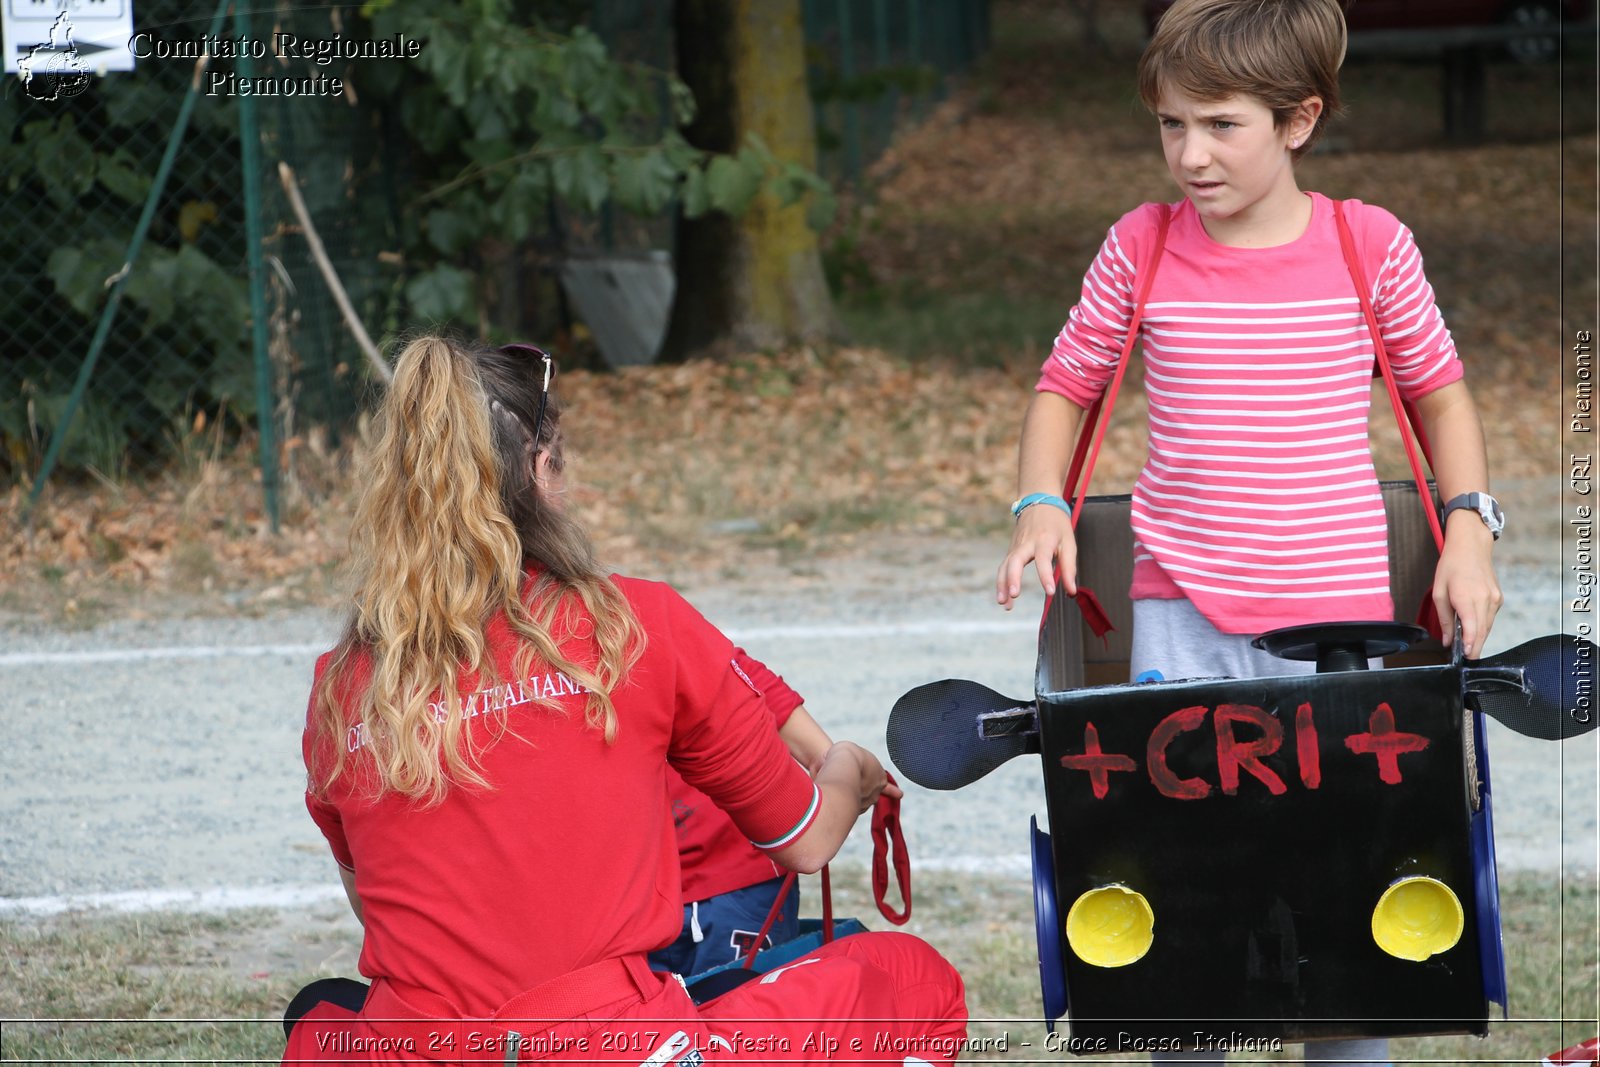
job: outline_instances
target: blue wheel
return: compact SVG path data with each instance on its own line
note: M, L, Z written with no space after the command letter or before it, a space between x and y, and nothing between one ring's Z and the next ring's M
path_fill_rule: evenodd
M1058 1020L1067 1013L1067 988L1062 947L1063 935L1059 912L1050 835L1038 828L1036 816L1030 816L1032 868L1036 937L1044 1015L1049 1029L1054 1030Z
M1480 809L1471 815L1469 827L1474 874L1480 962L1483 978L1485 1000L1501 1006L1503 1018L1508 1015L1508 995L1498 890L1497 868L1494 843L1490 780L1485 732L1485 716L1480 712L1470 712L1480 801Z

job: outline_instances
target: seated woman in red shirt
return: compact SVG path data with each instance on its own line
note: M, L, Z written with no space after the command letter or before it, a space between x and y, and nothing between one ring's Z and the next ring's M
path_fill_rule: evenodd
M873 755L846 741L831 745L813 777L787 753L755 688L734 669L734 646L668 586L603 572L579 524L563 507L560 410L549 393L550 358L529 345L487 350L424 336L399 355L355 516L355 598L342 640L318 661L303 746L309 773L308 808L328 841L365 932L359 969L373 981L357 1003L309 991L292 1006L286 1062L596 1061L689 1067L703 1061L793 1060L822 1045L837 1059L884 1059L884 1049L937 1065L953 1061L966 1031L963 986L955 970L922 940L892 932L845 937L697 1008L674 977L651 971L645 956L677 935L682 910L665 774L669 763L727 813L751 841L789 870L818 871L885 787L886 773Z
M767 854L752 845L725 813L669 766L668 779L672 816L676 831L684 906L681 932L673 943L649 954L650 966L688 978L745 957L756 943L783 889L786 871ZM780 677L741 648L735 648L735 666L761 694L788 752L813 773L833 743L804 706L803 698ZM763 950L799 936L800 886L794 882L760 945ZM886 795L900 796L900 789L892 783L885 788Z

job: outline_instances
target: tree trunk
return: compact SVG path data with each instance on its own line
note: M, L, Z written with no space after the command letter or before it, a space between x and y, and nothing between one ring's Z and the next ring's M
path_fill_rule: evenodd
M676 296L662 358L673 360L709 351L714 354L837 338L841 334L822 269L816 234L807 226L802 203L783 208L764 191L738 219L718 213L677 221ZM806 76L799 0L677 0L674 10L679 75L694 94L698 114L685 133L691 143L710 152L733 153L754 133L781 160L815 168L815 133Z

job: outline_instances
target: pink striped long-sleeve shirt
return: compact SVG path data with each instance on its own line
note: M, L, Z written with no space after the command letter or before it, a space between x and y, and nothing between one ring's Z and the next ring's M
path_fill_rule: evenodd
M1177 205L1141 327L1149 408L1149 454L1133 491L1134 599L1186 597L1223 633L1259 633L1279 626L1391 617L1385 516L1366 432L1375 350L1339 245L1331 201L1315 193L1312 223L1297 241L1273 248L1232 248L1211 240L1188 201ZM1409 230L1381 208L1346 200L1345 209L1360 253L1386 347L1402 396L1413 400L1462 377L1462 369ZM1160 207L1146 204L1116 222L1086 276L1081 296L1045 363L1038 386L1086 407L1104 390L1119 358L1132 316L1136 279L1153 251ZM1080 570L1092 585L1093 561L1080 559Z

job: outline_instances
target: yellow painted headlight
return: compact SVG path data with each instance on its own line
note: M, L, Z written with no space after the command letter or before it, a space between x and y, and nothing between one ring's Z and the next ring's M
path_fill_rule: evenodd
M1412 876L1394 882L1384 891L1374 910L1371 923L1374 940L1383 951L1403 960L1420 961L1453 948L1461 937L1464 927L1463 909L1455 893L1442 882L1427 876Z
M1143 895L1121 884L1110 884L1089 891L1078 897L1069 910L1065 924L1066 938L1074 953L1085 962L1100 967L1118 967L1136 962L1147 953L1153 942L1153 911Z

